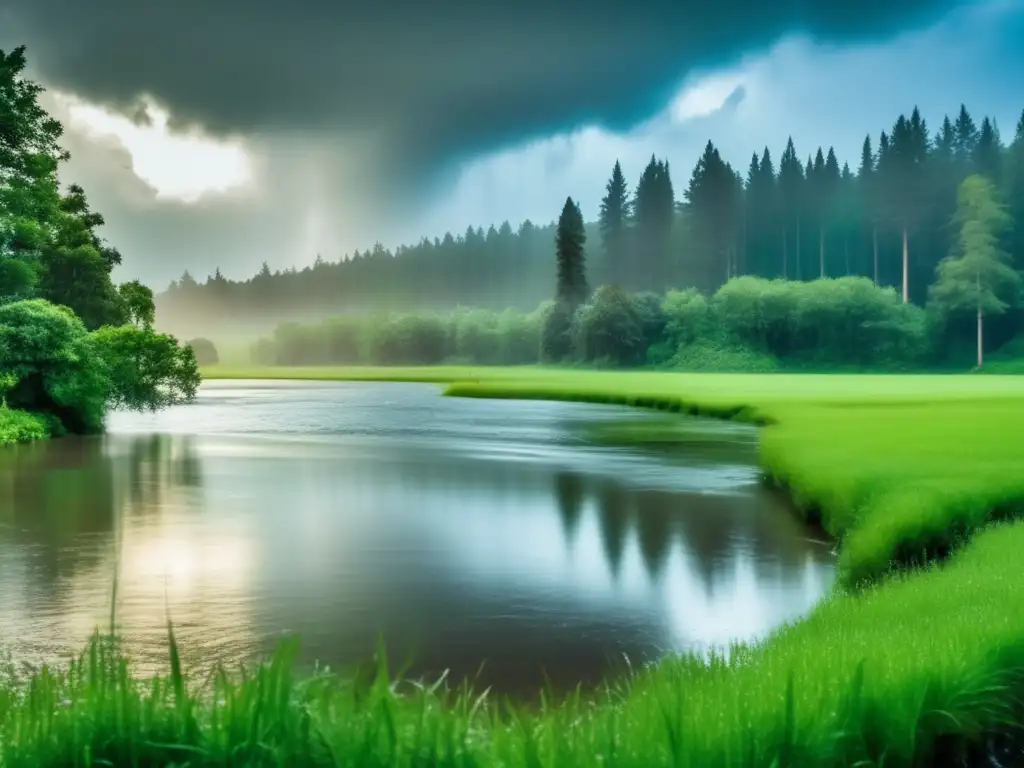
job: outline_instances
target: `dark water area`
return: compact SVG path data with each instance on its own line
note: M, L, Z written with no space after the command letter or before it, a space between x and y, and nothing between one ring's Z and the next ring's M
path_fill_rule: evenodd
M755 433L750 427L588 404L447 399L431 384L209 382L195 404L155 414L113 414L105 437L57 440L0 451L0 649L25 662L59 661L81 648L95 627L109 625L112 589L117 574L117 621L128 651L143 672L166 669L166 615L170 614L187 663L201 670L218 661L233 665L267 653L284 632L301 634L301 661L341 667L369 661L381 636L394 666L409 661L409 675L469 677L504 692L527 694L547 679L557 687L592 684L627 662L635 666L675 651L713 647L756 637L808 610L832 584L831 550L799 524L782 499L758 483ZM645 446L623 439L641 432L670 436L675 429L680 437Z

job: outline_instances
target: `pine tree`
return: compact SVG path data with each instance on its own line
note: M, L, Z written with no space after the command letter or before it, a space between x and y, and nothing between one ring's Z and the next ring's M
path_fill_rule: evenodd
M973 155L973 160L976 171L990 179L993 183L996 189L1000 189L1002 182L1002 146L996 125L986 116L983 120Z
M937 279L930 292L930 300L944 314L967 310L975 313L977 326L977 367L982 367L984 360L984 317L1001 314L1018 301L1023 278L1011 265L1009 255L1000 248L999 235L1010 225L1010 218L999 201L995 187L987 177L976 174L964 180L959 189L954 224L958 229L958 237L952 254L938 264Z
M1008 211L1012 221L1012 229L1008 238L1009 250L1016 268L1024 272L1024 113L1023 111L1017 125L1014 139L1007 153L1005 195L1008 205Z
M666 267L675 209L674 194L667 162L659 161L652 155L637 186L633 208L635 226L634 239L640 261L638 289L663 290L669 276Z
M782 277L787 280L790 275L790 250L794 247L799 259L800 216L803 202L804 170L797 157L791 136L780 160L777 189L780 217L782 222L783 258Z
M625 284L628 273L627 255L628 243L627 239L630 208L627 184L621 168L620 162L616 159L611 176L606 186L606 195L601 201L599 221L603 252L609 278L612 283Z
M578 207L569 196L565 203L558 222L556 234L556 253L557 275L556 296L559 302L573 309L586 301L588 291L585 272L585 246L586 236L582 214Z
M909 120L902 114L894 125L887 152L879 165L880 182L885 188L885 209L890 220L900 233L902 262L902 297L904 304L910 301L909 289L910 285L909 239L910 232L917 224L927 207L924 201L928 180L926 167L929 145L927 127L916 107Z
M977 127L965 106L962 103L955 125L954 157L965 173L970 169L976 151L979 135Z
M872 255L872 272L873 280L876 286L879 282L878 236L878 217L876 167L876 160L872 150L870 135L867 135L863 143L860 164L857 175L857 204L870 232L870 243Z
M768 265L777 264L781 251L778 242L778 194L775 171L769 149L765 147L762 154L760 164L760 181L757 199L753 201L759 216L759 269L757 274L767 277L775 277L782 273L779 269L773 269Z

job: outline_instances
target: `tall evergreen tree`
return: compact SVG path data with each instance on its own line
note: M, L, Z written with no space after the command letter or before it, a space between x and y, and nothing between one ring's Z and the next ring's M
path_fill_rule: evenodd
M982 122L974 152L974 167L976 171L990 179L997 190L1001 189L1002 179L1002 153L1003 149L996 124L986 116Z
M954 126L955 130L954 157L964 173L969 173L976 151L979 135L978 129L973 119L970 115L965 105L961 104L960 110Z
M622 285L627 281L629 266L627 262L628 252L628 223L630 215L630 204L627 185L620 163L617 159L606 187L606 193L601 202L599 218L599 225L607 275L611 282Z
M862 214L865 232L869 234L872 266L871 273L874 281L877 285L879 281L878 236L878 217L876 167L876 159L872 150L870 135L867 135L863 143L860 162L857 175L857 205Z
M902 296L904 304L910 301L910 279L909 242L910 234L927 208L925 200L928 181L926 165L929 146L927 127L916 107L909 120L902 114L894 125L887 154L879 166L880 183L885 186L885 208L891 222L900 234L901 241L902 285Z
M656 159L653 154L637 185L633 207L635 227L633 240L639 257L638 277L640 282L636 287L642 290L663 290L674 276L668 274L668 256L675 210L675 201L668 163Z
M782 278L789 279L792 273L791 252L795 251L798 260L804 177L803 167L796 154L792 137L790 137L780 160L777 189L779 210L782 224Z
M556 296L559 302L574 308L586 301L588 290L585 271L585 248L586 236L582 214L578 207L569 196L564 205L558 222L556 234L556 255L557 273Z
M1008 239L1010 252L1016 269L1024 272L1024 110L1017 124L1015 136L1007 153L1005 194L1011 219L1012 230Z

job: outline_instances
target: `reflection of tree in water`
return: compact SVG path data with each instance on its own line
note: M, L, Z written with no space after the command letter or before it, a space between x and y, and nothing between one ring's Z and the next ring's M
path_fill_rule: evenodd
M557 501L567 547L571 547L582 515L585 487L584 482L580 475L570 472L560 471L555 474L555 489Z
M0 466L0 497L5 500L0 536L13 540L16 545L29 545L37 549L41 576L46 580L68 577L101 564L113 543L116 518L121 512L119 499L128 499L137 510L150 510L164 501L167 492L177 485L196 485L202 481L198 458L190 439L180 441L158 436L133 437L125 455L118 456L105 449L111 439L70 437L30 444L4 453Z
M600 488L598 499L598 509L602 542L607 559L614 577L618 577L624 552L630 519L629 495L620 485L606 484Z
M757 510L747 503L745 498L730 495L690 494L676 498L675 506L680 527L688 550L694 559L695 567L707 595L711 595L716 572L732 555L739 540L749 542L751 535L749 524L749 516L757 514Z
M663 572L672 544L674 512L670 502L672 495L658 492L639 492L636 497L637 514L636 519L640 547L647 570L652 579L657 579Z

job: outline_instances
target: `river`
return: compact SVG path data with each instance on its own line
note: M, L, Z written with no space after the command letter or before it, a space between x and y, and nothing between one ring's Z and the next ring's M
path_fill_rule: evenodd
M129 653L143 672L166 668L166 618L170 615L187 664L201 670L218 661L234 664L267 653L284 632L301 634L301 662L343 667L369 660L382 636L393 665L430 678L446 670L508 693L527 693L548 680L557 687L593 684L609 672L675 652L755 638L808 610L831 585L834 570L831 549L798 523L782 498L758 483L755 431L749 427L583 403L444 399L436 386L413 384L273 382L207 382L195 403L154 414L112 413L105 437L62 439L0 450L0 647L20 662L58 661L81 648L95 627L108 627L116 573L116 620ZM679 429L682 439L639 445L620 436Z

